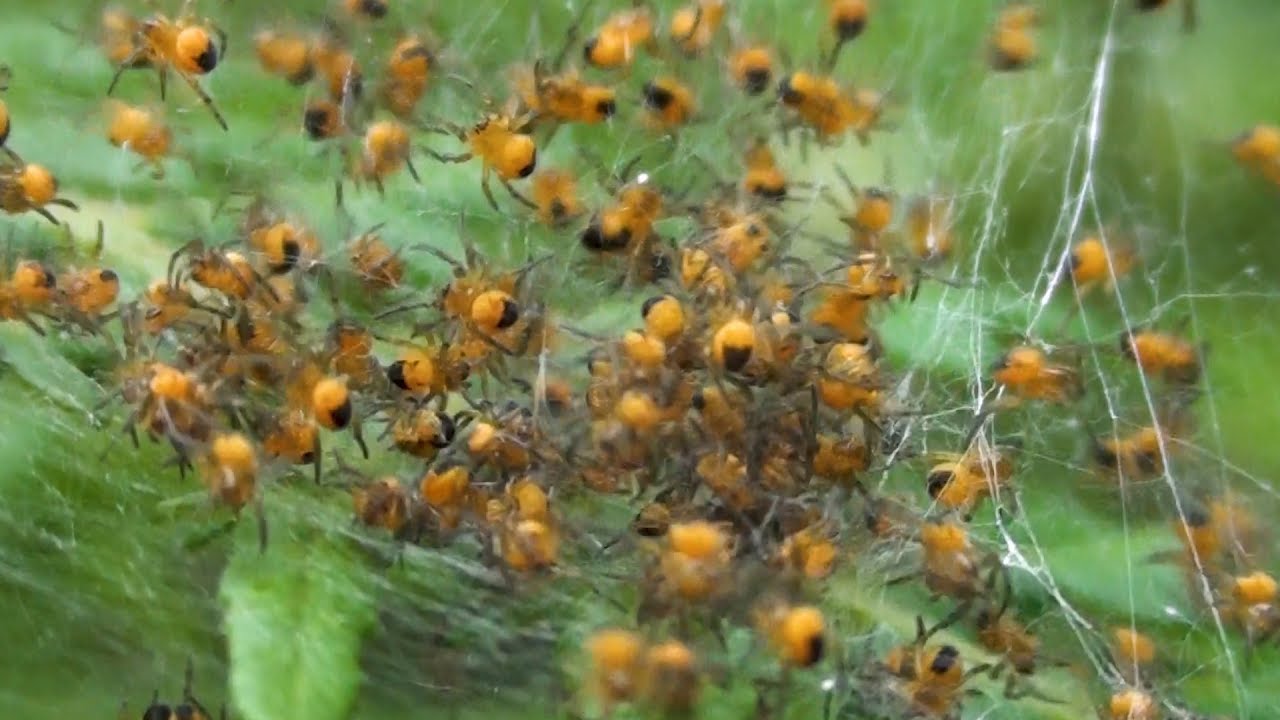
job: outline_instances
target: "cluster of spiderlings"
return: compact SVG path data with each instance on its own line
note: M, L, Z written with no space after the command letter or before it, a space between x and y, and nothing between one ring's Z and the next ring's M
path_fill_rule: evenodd
M98 332L102 323L112 315L108 310L116 301L120 291L120 281L114 270L96 265L102 249L104 228L99 222L97 242L86 252L80 252L73 240L69 245L71 260L61 261L14 258L10 252L0 259L0 320L21 321L41 336L46 332L38 321L42 319L90 332ZM81 262L90 263L83 268Z
M167 273L109 314L120 288L114 272L18 262L0 278L0 318L118 336L123 346L112 390L127 409L126 429L172 446L180 472L195 471L212 497L235 513L254 507L264 549L269 546L262 480L307 465L315 482L348 494L359 524L404 543L443 548L469 537L508 583L582 571L565 559L624 555L640 561L633 629L603 629L587 640L585 684L604 713L624 702L676 713L690 710L714 672L704 654L727 625L751 629L782 669L805 671L839 653L838 703L882 703L903 717L953 717L977 674L1005 675L1006 697L1045 696L1028 679L1045 663L1036 638L1010 608L1009 570L996 549L971 533L970 516L1013 486L1019 450L988 438L990 416L1027 402L1071 406L1087 393L1077 354L1031 340L1005 352L987 379L994 387L955 453L928 453L923 484L912 498L889 497L864 481L874 472L923 454L903 444L895 428L923 405L905 405L876 327L886 305L908 305L956 251L950 201L938 195L901 200L890 187L859 187L836 167L848 196L817 188L849 229L849 237L804 252L786 205L815 185L784 170L770 143L795 131L818 143L871 139L888 107L882 94L835 78L840 49L876 27L870 1L826 0L830 54L814 67L783 68L781 50L737 37L728 1L698 0L664 18L643 3L575 18L561 53L512 68L506 105L457 124L419 109L446 56L422 33L399 33L373 73L360 66L353 39L388 15L387 3L350 0L342 16L313 31L263 31L253 41L262 69L296 86L318 85L322 93L299 109L306 136L336 146L344 159L337 181L383 186L405 170L415 179L414 143L433 134L454 137L462 152L426 151L443 164L479 160L487 202L500 208L489 186L494 176L527 216L576 241L626 286L647 288L628 329L606 335L579 330L549 306L542 257L512 268L486 257L461 234L466 256L456 259L432 243L404 245L374 226L327 250L305 220L260 201L248 207L234 237L192 241L172 254ZM700 87L680 77L681 61L723 62L723 84L748 97L772 92L779 114L720 161L741 167L741 179L726 182L710 161L705 182L676 192L627 164L600 179L608 196L591 198L570 170L540 166L540 154L562 125L617 124L671 134L701 118ZM1280 630L1275 580L1256 562L1257 525L1238 500L1187 497L1174 527L1184 549L1166 554L1185 568L1193 599L1208 578L1211 606L1255 643ZM919 567L886 583L917 582L952 605L947 618L881 657L847 669L840 628L815 605L828 577L885 545L918 550ZM1101 472L1135 480L1159 478L1188 425L1204 358L1194 343L1173 332L1134 328L1110 350L1132 360L1154 385L1160 421L1127 435L1094 438L1093 457ZM102 47L116 70L150 69L180 77L227 127L199 78L217 69L226 45L212 20L136 16L111 8L102 16ZM1113 693L1101 713L1112 718L1158 718L1163 706L1143 672L1156 657L1152 640L1131 629L1115 630ZM11 215L63 204L53 174L9 149L10 113L0 103L0 208ZM111 104L107 140L139 155L160 179L174 147L160 110ZM1097 288L1109 293L1137 261L1137 253L1091 235L1077 242L1066 270L1079 300ZM1013 72L1034 66L1039 15L1030 3L1003 8L989 37L992 70ZM634 518L620 536L601 543L576 512L575 497L588 492L630 498ZM1280 131L1260 125L1233 144L1239 161L1280 183ZM348 432L366 459L398 452L419 465L415 476L369 475L327 444ZM634 113L627 113L623 75L643 53L672 58L667 72L642 80ZM453 276L439 288L411 287L405 255L420 252L446 263ZM989 656L974 663L934 634L962 622ZM587 345L586 377L564 371L562 345ZM385 309L373 316L345 300L338 287L353 284ZM759 708L779 711L787 688L758 679ZM690 229L675 240L657 228L675 218ZM182 708L207 718L187 689Z

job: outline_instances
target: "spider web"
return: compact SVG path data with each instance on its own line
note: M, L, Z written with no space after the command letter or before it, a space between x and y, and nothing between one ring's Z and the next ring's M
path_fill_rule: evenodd
M1101 423L1088 426L1098 436L1121 437L1138 425L1158 422L1163 386L1131 368L1118 370L1114 359L1117 331L1160 324L1181 313L1186 316L1186 334L1198 341L1209 334L1199 311L1199 302L1252 296L1271 303L1275 293L1238 288L1212 292L1201 291L1187 222L1198 180L1192 167L1200 148L1174 128L1171 204L1155 211L1137 205L1107 172L1115 167L1100 157L1114 147L1116 123L1107 119L1116 93L1134 90L1131 76L1120 81L1130 86L1117 92L1117 73L1127 75L1135 54L1177 52L1166 42L1144 44L1122 27L1133 21L1124 5L1116 2L1101 18L1088 58L1062 51L1044 61L1039 70L1069 85L1073 76L1088 78L1079 106L1066 99L1050 114L1028 115L1014 97L1001 98L999 140L989 144L988 159L956 196L959 203L976 208L968 255L956 264L984 281L975 291L939 290L937 322L919 343L928 348L961 347L972 367L970 408L976 412L992 399L986 368L1018 335L1054 347L1083 343L1091 386L1099 389ZM1115 689L1127 684L1106 648L1109 624L1073 600L1072 579L1062 582L1051 545L1060 516L1027 512L990 516L1004 563L1052 600L1052 610L1037 622L1052 618L1066 626L1096 676ZM1188 450L1198 461L1193 464L1170 462L1158 478L1160 502L1167 517L1186 518L1192 494L1222 497L1240 486L1260 493L1264 506L1277 495L1271 483L1227 460L1212 361L1204 372L1200 412L1206 422L1194 440L1161 438L1160 453L1170 459ZM1259 698L1250 698L1244 650L1237 630L1218 612L1216 592L1199 556L1192 557L1197 572L1189 590L1208 612L1186 611L1184 602L1171 600L1162 611L1212 637L1215 657L1201 659L1166 687L1165 709L1174 717L1193 716L1176 698L1179 683L1208 666L1215 666L1231 690L1223 707L1245 716L1260 712ZM1075 294L1066 267L1074 242L1088 232L1096 232L1110 253L1132 239L1116 232L1115 216L1137 225L1160 215L1171 224L1147 230L1161 239L1143 246L1143 265L1128 282L1113 276L1120 289L1102 302ZM1139 606L1151 604L1149 577L1155 571L1133 539L1135 527L1150 525L1149 512L1133 506L1135 495L1151 491L1121 474L1112 494L1120 556L1100 545L1098 563L1121 564L1128 615L1109 622L1142 630ZM1018 230L1008 222L1040 160L1060 179L1059 210L1034 243L1043 247L1038 272L1029 278L1013 271L1000 254ZM1022 419L1021 436L1030 465L1020 477L1027 478L1014 493L1018 506L1052 475L1067 471L1079 478L1097 472L1084 460L1062 455L1058 423L1083 430L1081 419L1044 413ZM936 382L931 370L912 367L908 372L912 395L931 396L927 389ZM1160 114L1158 122L1176 125L1182 111L1166 93L1149 106ZM1072 339L1057 322L1064 308L1080 302L1079 340ZM921 424L966 422L944 411L923 416ZM1025 318L1013 333L1003 321L1020 308ZM1062 32L1058 42L1089 45L1085 39ZM1051 148L1065 152L1046 162ZM1008 426L998 417L989 428Z

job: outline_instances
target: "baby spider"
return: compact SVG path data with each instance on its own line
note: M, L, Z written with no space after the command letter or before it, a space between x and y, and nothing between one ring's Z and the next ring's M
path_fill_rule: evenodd
M497 211L498 206L490 188L490 176L495 174L509 194L523 205L536 210L538 206L513 188L511 181L528 177L535 171L537 150L533 137L528 133L533 117L528 113L518 116L505 113L493 113L469 129L446 121L435 132L454 135L468 146L468 151L460 154L445 154L428 149L427 153L441 162L462 163L478 157L482 163L481 187L488 202Z
M59 205L77 211L79 207L69 200L57 197L58 183L56 177L45 167L32 163L28 163L7 147L0 147L0 209L9 214L19 214L29 211L35 211L56 225L58 221L47 209L47 205Z
M141 23L133 43L133 52L118 64L107 92L108 97L112 94L125 70L141 67L154 67L159 74L161 100L165 99L168 73L171 69L186 82L213 114L218 123L224 130L228 129L227 123L209 95L200 85L196 78L211 73L225 54L227 41L226 33L207 20L197 20L189 10L193 0L186 0L176 21L157 13ZM219 39L215 47L213 35Z
M910 707L908 717L931 717L954 718L959 716L961 702L965 695L982 694L966 686L969 680L978 675L990 671L992 666L986 662L966 669L959 649L950 644L930 645L928 639L947 625L947 620L926 630L922 618L916 617L916 637L911 644L894 648L880 665L896 682L897 691Z

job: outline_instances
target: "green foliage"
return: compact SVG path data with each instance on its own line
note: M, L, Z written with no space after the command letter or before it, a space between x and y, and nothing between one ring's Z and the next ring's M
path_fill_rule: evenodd
M251 543L244 543L222 578L220 589L231 669L230 688L240 714L246 718L300 717L340 720L348 716L360 684L359 654L361 642L374 620L376 606L360 560L340 537L319 536L275 538L271 564L262 562Z

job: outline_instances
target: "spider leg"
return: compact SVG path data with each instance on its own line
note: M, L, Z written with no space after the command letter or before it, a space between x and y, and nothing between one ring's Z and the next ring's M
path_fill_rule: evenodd
M17 313L18 318L39 335L44 336L46 335L45 331L38 325L30 315L23 310L19 309Z
M132 411L125 421L123 431L129 434L136 450L140 448L139 437L137 431L137 424L143 412L143 408L147 407L148 403L144 402L142 407Z
M1017 674L1010 674L1006 680L1003 696L1010 700L1017 700L1026 697L1031 697L1050 704L1065 704L1065 701L1046 694L1028 682L1019 682Z
M362 425L358 422L354 423L352 428L353 436L357 443L365 459L369 459L369 450L363 436Z
M204 711L195 700L193 693L193 686L194 670L192 657L188 657L184 673L184 684L182 698L184 702L191 702L196 705L199 710Z
M268 529L267 520L261 490L260 488L255 494L254 509L258 527L259 545L260 553L265 553L268 543Z
M473 239L466 231L466 211L464 207L459 214L458 230L463 244L465 268L473 268L478 267L482 257L475 245Z
M509 194L520 203L531 209L537 209L537 205L517 190L514 187L508 180L500 178L501 183Z
M582 7L566 31L565 36L565 42L553 58L551 66L554 70L560 68L577 38L581 25L585 18L592 4L591 0L583 3Z
M447 154L438 152L428 148L424 151L432 157L441 162L448 163L460 163L470 161L473 157L473 153Z
M1182 5L1182 27L1185 32L1191 32L1195 30L1198 23L1198 16L1196 0L1183 0Z
M1002 598L1000 608L996 617L1002 617L1007 611L1012 598L1012 589L1011 580L1008 572L1002 563L993 566L990 577L987 582L988 591L994 589L997 572L1003 581L1001 586Z
M209 108L218 123L224 131L230 131L225 119L214 103L212 99L196 80L195 78L183 72L176 72L189 86L197 95L205 106Z
M314 480L317 486L321 485L322 473L322 458L323 452L320 434L318 431L315 436L315 441L313 451L313 458Z
M56 217L51 214L48 210L42 207L36 207L32 209L55 225L60 225L60 223Z
M965 601L957 604L953 611L926 631L923 639L927 639L940 631L953 625L966 616L971 608L972 602ZM919 631L919 624L917 628ZM919 618L916 619L920 622Z
M187 468L191 465L181 445L175 437L170 436L169 441L175 452L176 456L176 462L180 475L180 479L185 480Z
M115 88L125 70L129 69L140 59L145 55L145 48L139 47L118 65L106 93L108 96L112 95Z
M482 172L481 186L483 193L489 204L495 211L500 211L499 207L493 195L490 184L490 169L486 166Z
M228 36L225 30L217 25L212 25L213 29L219 41L218 52L219 59L225 58L226 50L228 43Z
M921 574L918 570L909 574L889 579L884 583L886 587L901 584L917 578L921 576Z
M994 665L990 663L983 663L974 666L965 672L964 677L966 680L972 677L991 671Z
M433 301L426 301L424 302L412 303L405 305L396 306L380 313L375 316L375 319L382 319L389 316L410 310L435 307L437 303Z

